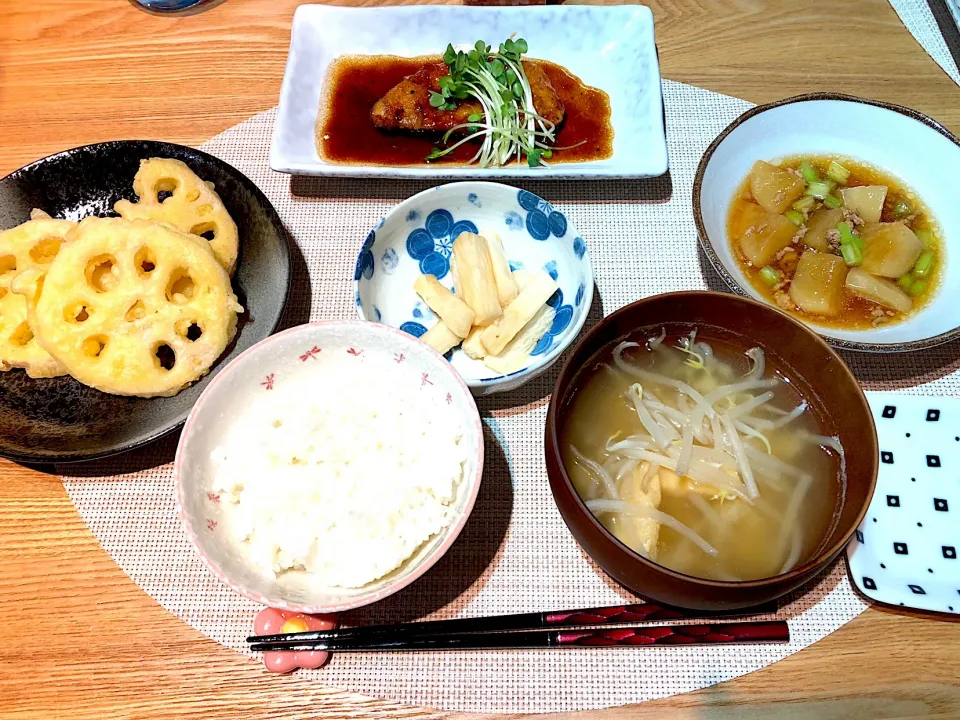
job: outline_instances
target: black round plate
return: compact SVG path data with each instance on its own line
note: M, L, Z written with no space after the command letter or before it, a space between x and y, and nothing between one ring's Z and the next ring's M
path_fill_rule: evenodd
M8 229L28 220L31 208L39 208L58 218L78 219L90 215L111 216L114 203L121 198L137 200L131 187L141 159L156 157L180 159L204 180L212 181L239 230L240 254L232 286L245 310L239 321L236 339L203 379L171 398L138 398L109 395L83 385L69 377L32 380L20 369L0 373L0 456L23 462L74 462L132 450L180 427L209 379L232 358L272 333L278 324L290 289L291 269L290 241L281 221L268 199L250 180L230 165L204 152L171 143L148 141L117 141L84 146L52 155L29 165L0 180L0 229Z

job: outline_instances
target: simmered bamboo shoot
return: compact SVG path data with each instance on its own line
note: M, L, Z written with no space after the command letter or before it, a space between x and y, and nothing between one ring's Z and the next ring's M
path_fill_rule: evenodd
M502 308L507 307L515 298L519 292L516 282L510 269L509 263L505 255L500 237L492 233L486 236L497 288L499 302Z
M502 317L486 329L480 337L488 355L495 355L502 352L504 348L534 316L546 302L557 290L557 284L545 271L539 271L530 283L520 292L515 300L505 310Z
M474 324L482 326L487 326L502 315L493 266L486 240L482 236L469 232L460 233L453 245L453 255L456 263L457 277L461 290L462 298L475 314Z
M438 315L448 328L460 338L464 338L469 334L475 318L475 313L466 303L441 284L434 275L425 274L418 277L414 284L414 289L432 311Z
M424 334L419 338L424 342L442 355L461 343L461 338L455 333L441 320Z

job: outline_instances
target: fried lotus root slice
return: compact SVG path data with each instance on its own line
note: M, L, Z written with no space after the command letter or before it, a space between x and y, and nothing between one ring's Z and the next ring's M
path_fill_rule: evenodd
M139 199L136 204L122 199L115 204L115 211L125 219L155 220L169 223L182 231L205 237L220 263L232 276L238 256L238 229L211 183L206 183L181 161L173 159L152 158L142 161L133 183L133 189Z
M242 312L227 275L204 240L164 224L140 220L90 218L82 221L47 273L39 295L28 287L17 290L38 298L30 311L39 344L59 360L76 380L107 393L145 397L173 395L205 374L222 353L236 332L237 314Z
M36 275L34 283L42 284L42 277L58 253L68 234L77 225L69 221L52 219L43 211L33 210L30 221L0 233L0 372L22 367L28 376L36 378L56 377L66 374L66 368L42 348L37 342L29 322L26 299L13 290L17 278L25 271Z

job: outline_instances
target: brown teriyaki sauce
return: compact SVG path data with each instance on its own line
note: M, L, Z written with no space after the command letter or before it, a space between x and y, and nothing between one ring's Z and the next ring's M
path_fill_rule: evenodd
M375 127L370 117L371 108L387 91L428 61L436 61L436 57L403 58L392 56L344 56L333 63L327 77L316 128L316 147L321 158L331 163L391 166L425 165L424 159L439 142L438 134L383 131ZM550 163L585 162L607 158L612 155L613 129L610 122L610 98L604 91L588 86L561 66L542 60L524 60L540 65L564 102L566 113L555 143L556 147L577 146L570 149L554 151ZM476 143L466 143L451 154L428 164L466 164L477 151Z

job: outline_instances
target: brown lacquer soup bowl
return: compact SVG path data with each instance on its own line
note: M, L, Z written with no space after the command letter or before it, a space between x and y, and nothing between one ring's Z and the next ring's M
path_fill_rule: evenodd
M636 593L674 606L720 612L747 608L779 598L820 574L840 555L861 521L873 495L878 469L878 448L874 422L865 397L853 374L837 354L813 331L775 308L742 297L712 292L683 292L655 296L633 303L604 318L581 339L561 370L549 407L545 429L545 455L552 493L563 518L584 551L617 581ZM735 581L708 580L680 573L648 560L622 543L593 515L579 495L564 464L560 443L576 397L599 366L599 357L614 343L627 338L640 342L666 328L668 333L687 332L696 326L698 339L718 341L743 350L759 346L807 401L824 434L836 436L844 449L844 471L840 475L832 519L815 550L786 573L755 580Z

